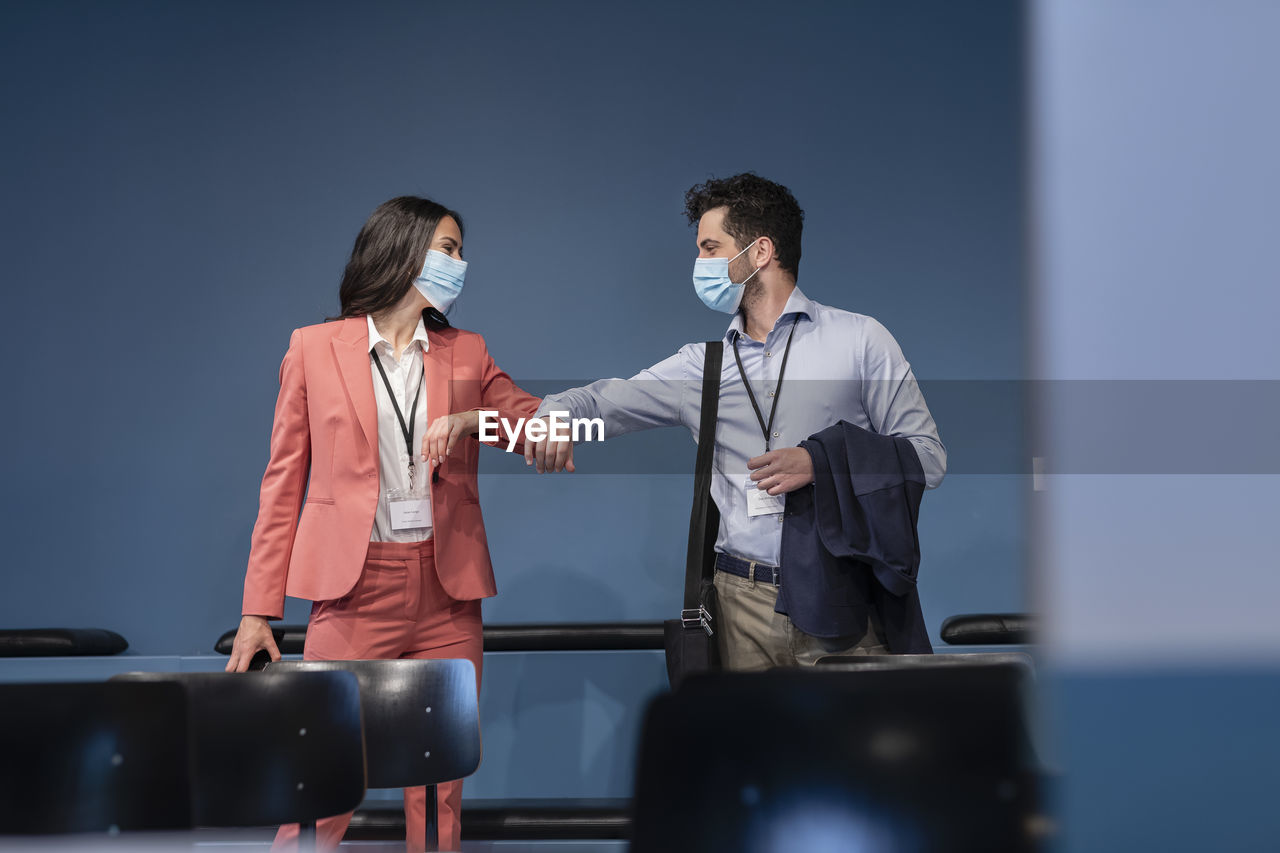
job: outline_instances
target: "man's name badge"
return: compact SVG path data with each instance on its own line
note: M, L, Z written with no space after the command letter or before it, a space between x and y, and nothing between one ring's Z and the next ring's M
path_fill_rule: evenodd
M757 483L748 479L747 488L747 505L749 517L779 514L784 511L783 495L771 496L765 490L759 489Z

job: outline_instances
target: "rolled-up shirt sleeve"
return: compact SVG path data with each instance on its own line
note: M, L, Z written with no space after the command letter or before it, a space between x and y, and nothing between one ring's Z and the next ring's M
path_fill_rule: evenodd
M862 403L874 429L879 434L907 438L915 448L925 475L927 488L937 488L946 473L947 453L912 370L896 341L885 327L869 317L862 356Z

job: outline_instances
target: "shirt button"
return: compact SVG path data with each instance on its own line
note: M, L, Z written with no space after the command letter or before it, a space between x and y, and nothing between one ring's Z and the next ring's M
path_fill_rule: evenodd
M774 397L775 395L775 391L770 391L768 394L769 397Z
M771 357L771 353L770 351L766 351L765 354L766 357Z
M772 433L773 437L779 437L779 433L778 432L774 432Z
M779 524L784 522L784 517L781 513L778 516L778 520Z

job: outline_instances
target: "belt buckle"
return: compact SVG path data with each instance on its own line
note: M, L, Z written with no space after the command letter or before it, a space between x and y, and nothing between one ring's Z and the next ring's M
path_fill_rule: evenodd
M685 628L701 627L706 632L707 636L714 636L714 631L711 626L712 618L710 614L702 604L697 609L683 609L680 616L682 625Z

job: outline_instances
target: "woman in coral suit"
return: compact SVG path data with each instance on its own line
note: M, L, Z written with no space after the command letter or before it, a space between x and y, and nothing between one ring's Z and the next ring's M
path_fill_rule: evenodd
M465 658L474 663L478 690L482 663L481 599L497 594L477 490L478 409L494 410L511 422L534 415L540 400L522 390L493 361L480 334L450 327L444 315L464 285L463 226L457 213L425 198L398 197L376 208L358 235L340 287L341 315L337 320L294 330L280 370L280 388L244 587L242 618L226 670L244 672L258 650L280 659L267 620L282 618L285 595L313 601L303 657L310 660ZM440 849L459 847L461 781L438 785ZM425 788L404 791L409 850L424 849ZM348 826L350 814L320 821L317 830L320 846L336 847ZM275 849L291 848L297 827L281 827Z

